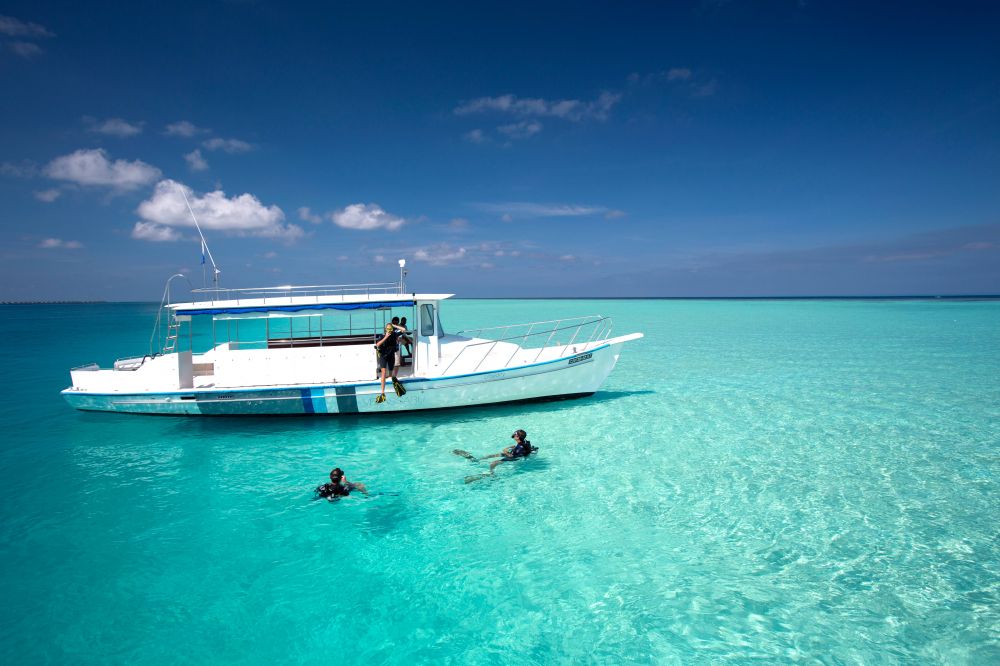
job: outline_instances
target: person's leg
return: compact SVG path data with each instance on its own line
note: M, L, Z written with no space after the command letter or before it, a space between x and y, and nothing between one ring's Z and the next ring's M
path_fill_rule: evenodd
M506 462L506 459L501 459L495 461L490 464L489 470L490 474L494 474L494 469L500 464Z
M384 394L385 392L386 370L387 369L383 366L381 369L380 377L381 381L381 393Z

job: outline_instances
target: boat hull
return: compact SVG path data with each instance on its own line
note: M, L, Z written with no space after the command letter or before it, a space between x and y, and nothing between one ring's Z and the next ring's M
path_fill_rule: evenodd
M477 373L429 378L412 378L405 381L406 395L398 398L387 381L385 402L376 404L375 400L381 391L379 382L350 383L308 386L254 387L199 389L183 391L123 393L99 393L66 388L62 393L71 406L81 410L170 415L295 415L389 413L575 397L595 392L614 368L620 354L621 342L613 342L584 353L536 364Z

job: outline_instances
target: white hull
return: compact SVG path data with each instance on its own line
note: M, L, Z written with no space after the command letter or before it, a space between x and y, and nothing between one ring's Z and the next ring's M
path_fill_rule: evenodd
M449 408L522 401L566 398L594 393L615 367L623 342L639 338L641 333L588 344L585 351L545 361L486 371L428 377L402 378L408 393L398 398L388 382L386 388L386 401L380 404L374 402L380 391L380 382L351 382L324 384L291 384L267 386L214 387L164 391L148 390L94 390L72 386L61 393L74 408L83 410L175 415L332 414L378 413Z

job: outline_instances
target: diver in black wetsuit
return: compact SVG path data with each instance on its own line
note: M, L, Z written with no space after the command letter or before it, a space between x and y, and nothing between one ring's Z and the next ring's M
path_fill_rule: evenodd
M343 471L339 467L332 470L330 474L331 483L324 484L316 488L315 492L318 497L325 498L329 500L344 496L348 496L352 490L357 490L367 495L368 493L367 488L362 483L354 483L347 481Z
M499 453L489 455L478 458L465 451L457 449L452 452L474 462L494 458L500 458L491 463L487 473L465 477L465 482L469 483L493 475L495 468L500 464L526 457L538 450L526 439L527 433L522 429L518 429L510 437L515 440L515 445L505 448Z

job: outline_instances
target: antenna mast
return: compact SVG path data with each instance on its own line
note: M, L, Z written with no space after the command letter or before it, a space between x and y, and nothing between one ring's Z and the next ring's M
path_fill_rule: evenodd
M186 204L188 210L194 222L200 238L203 247L212 265L213 273L213 285L217 290L219 286L219 275L221 271L217 266L212 255L211 251L203 234L197 219L188 199L185 194L183 185L179 185L178 189L182 195Z

